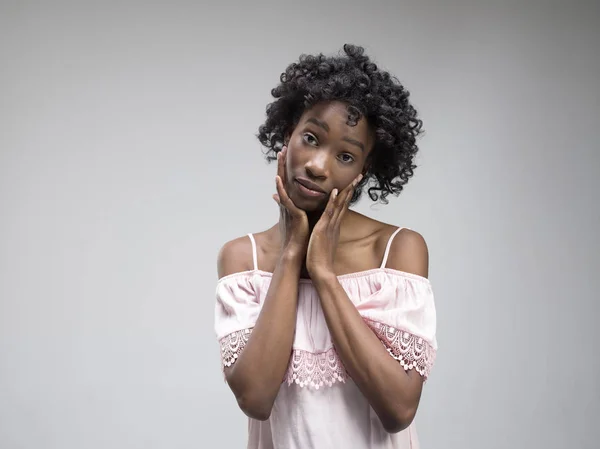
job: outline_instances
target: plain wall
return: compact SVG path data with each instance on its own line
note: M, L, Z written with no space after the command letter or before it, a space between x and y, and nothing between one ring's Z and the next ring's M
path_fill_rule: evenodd
M424 392L416 422L423 448L594 448L600 439L599 355L600 185L600 9L598 2L478 1L268 2L52 2L2 1L0 14L0 449L245 448L246 420L222 378L213 326L217 250L229 239L270 227L277 218L274 190L275 165L266 164L255 136L280 73L302 53L339 51L345 42L363 45L378 65L393 72L408 88L425 124L417 170L402 195L385 206L372 206L364 199L356 208L376 218L420 231L430 246L430 278L436 291L439 350L436 364Z

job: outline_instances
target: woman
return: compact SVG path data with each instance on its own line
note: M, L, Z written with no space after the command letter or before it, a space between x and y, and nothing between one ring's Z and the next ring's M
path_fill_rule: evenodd
M371 199L386 202L387 194L399 194L414 171L413 159L417 151L416 138L422 126L403 86L371 62L360 47L346 45L342 57L304 56L287 68L273 94L275 100L267 107L267 118L258 135L269 160L277 160L276 192L274 199L280 207L279 222L265 231L241 237L224 244L219 254L215 328L220 344L225 378L243 412L249 417L249 448L417 448L418 442L413 423L424 383L433 365L437 348L435 307L428 275L428 251L424 239L417 232L377 221L348 209L366 188Z

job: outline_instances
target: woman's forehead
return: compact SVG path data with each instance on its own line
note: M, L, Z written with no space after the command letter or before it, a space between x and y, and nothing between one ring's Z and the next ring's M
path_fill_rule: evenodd
M372 145L373 137L368 123L364 116L361 116L357 123L353 125L349 124L350 113L348 104L340 101L320 102L304 112L300 120L299 124L303 125L310 122L322 128L329 133L332 130L354 138L362 142L364 147L368 148Z
M368 125L366 120L363 115L358 122L353 126L349 124L349 120L350 114L349 109L349 105L340 101L333 101L319 103L306 110L303 114L300 120L301 123L308 121L312 118L315 118L329 128L333 126L344 128L346 132L351 130L355 133L363 133L368 132Z

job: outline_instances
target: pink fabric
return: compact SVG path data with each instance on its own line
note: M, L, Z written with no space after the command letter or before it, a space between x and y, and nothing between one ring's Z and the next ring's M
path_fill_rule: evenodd
M269 420L262 422L250 419L248 448L257 449L280 448L337 448L341 447L364 448L419 448L413 422L409 428L397 434L388 434L364 397L349 377L333 345L317 292L310 280L301 280L299 286L296 330L289 367ZM426 378L434 364L437 349L436 332L436 314L432 289L429 280L420 276L386 268L379 268L362 272L339 276L339 281L365 321L379 338L388 351L406 370L414 369ZM215 329L220 344L223 367L233 364L249 339L267 293L272 274L256 269L220 278L216 288Z

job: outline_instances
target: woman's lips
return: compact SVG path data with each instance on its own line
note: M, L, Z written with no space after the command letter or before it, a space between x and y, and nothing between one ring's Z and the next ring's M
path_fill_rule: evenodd
M314 190L304 185L299 181L295 179L295 183L300 193L308 197L315 198L326 196L326 192Z

